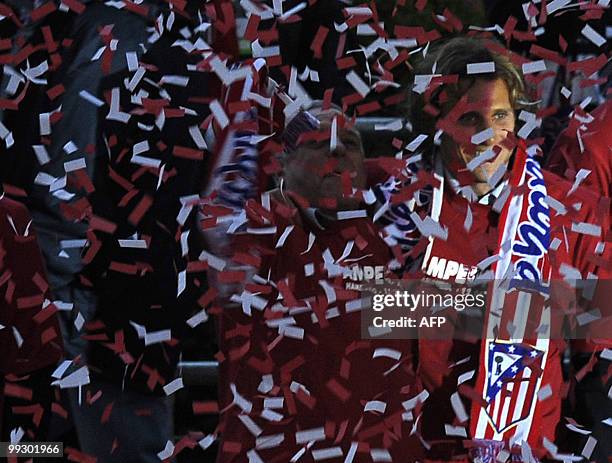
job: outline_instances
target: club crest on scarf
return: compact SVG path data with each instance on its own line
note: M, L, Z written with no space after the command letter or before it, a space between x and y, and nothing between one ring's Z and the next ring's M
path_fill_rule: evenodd
M536 388L541 369L544 352L524 343L510 343L498 341L489 342L487 360L487 380L485 394L485 399L487 403L485 410L491 424L497 433L502 433L523 420L529 415L535 398Z

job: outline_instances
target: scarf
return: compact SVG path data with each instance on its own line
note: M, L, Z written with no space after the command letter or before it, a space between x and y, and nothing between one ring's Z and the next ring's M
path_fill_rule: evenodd
M548 251L550 240L550 220L546 188L539 162L526 152L524 145L518 145L514 165L509 180L492 207L501 211L498 229L497 253L487 260L493 264L487 274L494 277L488 284L489 294L476 383L476 390L483 401L473 400L470 425L471 436L477 440L507 441L511 444L525 442L536 445L532 430L537 429L538 393L542 386L542 378L548 357L550 330L550 308L546 305L551 272ZM435 174L440 184L433 191L430 217L444 227L444 210L447 196L444 191L447 181L443 175ZM431 234L422 267L425 272L433 257L441 258L439 238Z
M464 243L448 242L448 227L463 226L449 219L450 198L461 193L457 180L445 174L441 163L433 172L439 186L419 190L409 201L393 206L391 198L397 191L397 183L393 178L374 189L374 196L385 203L380 219L389 237L406 251L415 248L424 236L429 237L420 267L425 274L442 279L456 278L457 282L478 278L487 281L488 296L476 384L477 400L473 400L470 416L470 433L476 448L472 454L487 462L487 455L496 455L503 447L500 443L540 445L538 392L543 388L543 378L549 354L550 312L547 302L551 270L549 261L550 223L549 208L545 201L547 194L540 165L521 142L516 149L512 171L497 196L491 208L500 213L496 251L476 266L461 263ZM415 211L420 207L429 211L428 217L423 221Z

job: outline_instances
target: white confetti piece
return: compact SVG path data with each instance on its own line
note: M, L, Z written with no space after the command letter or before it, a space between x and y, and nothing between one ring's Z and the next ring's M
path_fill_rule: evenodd
M197 125L196 125L189 127L189 132L194 142L199 149L207 150L208 148L202 133Z
M274 234L278 231L276 226L272 226L270 227L266 227L256 228L248 227L246 232L252 234L257 235L269 235Z
M467 206L466 215L463 225L465 230L469 232L472 226L473 222L473 214L468 204Z
M40 165L42 165L47 164L50 160L46 147L43 145L33 145L33 149L37 159Z
M66 249L81 248L87 245L87 240L85 239L73 239L71 240L60 240L60 246L62 249Z
M77 331L81 331L82 328L85 322L85 320L82 314L79 312L75 318L74 323L74 325L77 329Z
M215 437L213 434L209 434L203 438L199 441L198 440L198 445L204 450L205 450L211 446L215 441Z
M391 456L387 449L373 449L370 451L370 455L374 463L375 462L391 462L393 461Z
M155 331L150 333L146 333L144 337L144 342L146 346L171 340L171 329L166 329L164 330Z
M547 4L547 14L549 15L554 12L562 8L571 2L571 0L553 0L552 2Z
M262 379L258 387L258 391L264 394L265 394L272 390L272 389L274 385L273 378L272 374L262 375ZM274 408L268 405L264 405L269 408Z
M318 428L314 428L301 431L297 432L295 436L296 442L298 444L303 444L312 441L318 441L325 440L325 430L323 426Z
M279 238L275 246L275 249L281 248L292 231L293 231L294 227L293 225L288 225L285 229Z
M119 239L118 242L119 246L124 248L147 249L148 246L146 241L141 239Z
M567 212L567 210L563 204L559 201L555 199L550 196L546 196L543 201L550 207L555 210L556 214L559 215L565 215Z
M578 187L583 181L583 180L587 178L590 173L591 175L591 171L586 169L580 169L577 174L572 186L568 192L566 196L570 196L572 193L576 191Z
M385 357L390 358L397 361L401 358L401 352L393 349L387 348L377 348L374 352L372 358L376 358Z
M168 84L182 87L186 87L188 85L189 81L189 77L177 75L163 75L160 81L160 84Z
M345 458L344 463L352 463L355 456L357 452L358 447L358 443L356 442L352 442L346 457Z
M585 445L581 452L581 456L582 455L588 460L589 460L597 443L597 438L596 440L593 436L589 436Z
M78 93L81 98L97 107L102 107L105 103L101 100L87 91L86 90L82 90Z
M64 360L54 371L51 376L54 378L59 379L63 376L66 371L70 366L72 364L72 360Z
M481 62L479 63L471 63L467 64L467 74L475 74L490 73L495 72L495 62Z
M126 55L126 59L127 67L129 72L133 72L137 70L139 65L138 60L138 56L136 52L126 52L125 57Z
M239 415L238 417L240 420L249 431L252 434L256 437L260 435L263 431L254 421L253 419L246 415Z
M174 445L169 439L166 444L164 449L158 453L157 454L157 455L160 460L164 460L168 459L173 456L174 450Z
M601 236L601 227L597 225L589 223L581 222L579 223L572 223L571 230L573 232L579 233L583 234L597 237Z
M612 349L607 348L603 350L600 355L600 358L607 360L612 360Z
M522 71L524 75L526 75L538 72L546 71L546 65L544 61L545 60L539 60L537 61L530 62L522 64Z
M333 458L342 457L343 453L341 447L330 447L330 448L314 450L312 452L312 456L315 461L320 461Z
M43 113L39 114L39 132L41 136L45 135L49 135L51 134L50 113Z
M364 408L364 412L372 411L373 412L384 413L386 409L386 403L382 401L374 400L373 401L369 401L365 404Z
M84 158L80 158L70 161L64 163L64 168L66 173L86 168L86 162Z
M249 463L265 463L257 453L256 450L250 450L247 452L248 462Z
M9 148L14 144L14 140L12 132L9 131L4 124L0 121L0 138L4 140L6 144L7 148Z
M185 290L186 286L186 270L181 270L183 271L179 272L177 278L178 278L177 283L177 298Z
M370 306L370 302L369 298L362 298L358 299L355 299L347 302L345 308L346 312L349 313L362 310Z
M541 124L541 120L540 120L533 119L528 121L521 127L517 133L518 136L523 139L527 139L533 130L540 126Z
M537 395L539 401L543 401L552 396L552 389L550 384L547 384L539 390Z
M207 312L203 309L188 319L186 322L191 328L194 328L202 323L206 322L208 320L208 316Z
M451 436L467 437L467 433L465 427L458 426L454 426L449 424L445 424L445 431L446 435Z
M569 99L572 93L569 89L564 86L563 86L560 92L566 99Z
M280 46L274 46L262 47L258 40L256 40L251 44L252 53L254 58L266 58L280 55Z
M426 401L429 396L429 392L426 390L422 390L419 394L412 398L406 401L402 402L402 406L403 406L405 410L410 411L414 409L419 403L422 403Z
M236 405L240 408L247 413L251 413L253 407L252 403L239 394L234 383L230 384L230 389L233 395L233 401L232 403Z
M494 150L491 147L478 155L467 163L466 167L471 171L473 171L477 168L483 163L495 158L496 155Z
M304 265L304 272L305 276L312 276L314 273L314 264L310 263Z
M222 130L229 125L229 119L225 111L217 99L210 102L209 107L215 119L221 128Z
M18 331L16 327L12 327L13 335L16 343L19 348L22 346L23 342L23 338L19 331Z
M489 127L489 128L475 134L471 137L471 143L475 145L478 145L494 137L494 133L493 129Z
M149 144L147 140L144 140L144 141L136 143L133 145L132 154L134 155L138 155L148 151L149 149Z
M302 10L307 6L306 2L302 2L297 5L283 13L279 18L281 22L296 14Z
M284 397L275 397L271 398L268 398L264 399L264 408L271 409L282 409L284 406ZM268 376L272 376L270 375L265 375Z
M184 387L183 380L183 379L179 377L164 386L163 389L167 397L173 394Z
M343 10L349 15L362 16L372 16L372 10L368 7L348 7Z
M452 393L451 400L451 404L459 423L463 423L467 421L468 417L465 407L458 392Z
M601 319L601 313L598 308L593 310L586 312L580 314L576 316L576 319L579 325L579 326L583 326L593 322L594 321Z
M272 448L279 446L283 442L285 438L284 434L274 434L276 435L261 436L256 439L256 449L260 450Z
M132 94L137 86L145 75L146 71L145 67L139 67L128 83L127 88ZM115 89L112 90L111 107L118 111L119 107L119 92L117 87L117 97L115 98L113 94L115 91Z
M598 47L602 46L606 43L606 39L602 36L594 29L587 23L581 31L581 34Z
M420 134L415 138L408 144L406 148L411 152L415 152L418 148L422 143L422 142L426 140L428 136L424 134Z
M502 449L498 454L496 458L496 461L499 463L505 463L508 459L510 456L510 452Z
M51 385L58 386L62 389L69 388L79 387L90 383L89 373L88 368L85 366L79 369L71 374L62 379L57 380L52 382Z
M67 154L71 154L77 151L79 149L73 141L68 141L63 147L64 152Z
M361 96L365 98L370 92L370 87L360 78L356 72L352 70L347 74L346 79Z
M279 333L286 337L296 339L300 339L301 341L304 337L304 329L296 326L283 326L279 327Z
M199 257L199 261L206 261L211 268L218 271L223 271L226 266L226 262L222 259L206 251L202 251Z
M457 384L458 385L460 385L468 381L474 376L475 372L475 370L472 370L462 374L458 377Z
M365 210L351 210L349 211L338 211L337 214L337 219L340 220L348 220L358 218L363 218L367 217L367 211Z
M323 289L325 293L327 300L328 304L333 304L336 300L336 293L334 287L329 284L326 280L319 280L319 284Z

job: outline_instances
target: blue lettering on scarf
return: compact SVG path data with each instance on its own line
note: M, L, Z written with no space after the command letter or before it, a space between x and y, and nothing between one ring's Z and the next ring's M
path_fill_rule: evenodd
M527 182L529 186L527 219L518 225L518 239L512 246L513 253L524 257L516 261L516 269L518 273L519 279L527 280L538 284L542 278L539 268L539 261L547 252L550 242L550 225L549 208L545 202L546 192L543 175L537 162L530 158L526 162Z

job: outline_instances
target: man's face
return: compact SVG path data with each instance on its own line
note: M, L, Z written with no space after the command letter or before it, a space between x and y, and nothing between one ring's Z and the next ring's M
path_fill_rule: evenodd
M318 141L308 141L299 144L297 150L286 155L284 173L285 187L308 200L311 206L331 210L343 210L359 208L359 201L355 198L346 198L345 194L352 195L352 188L361 189L365 188L364 153L359 133L353 128L341 127L337 124L337 141L335 150L330 150L330 138L326 137ZM321 123L319 133L330 133L334 117L341 118L337 112L326 112L316 116Z
M487 150L493 149L498 155L481 164L472 171L473 182L472 187L477 194L482 195L491 189L495 185L489 185L488 181L495 172L503 165L507 165L512 154L512 148L506 140L507 135L514 132L515 120L507 86L502 79L490 80L479 79L466 91L465 95L455 108L450 110L457 119L452 128L452 136L445 134L442 139L442 152L447 165L457 175L461 170L465 171L468 163ZM472 136L491 128L490 135L483 140L471 143Z

